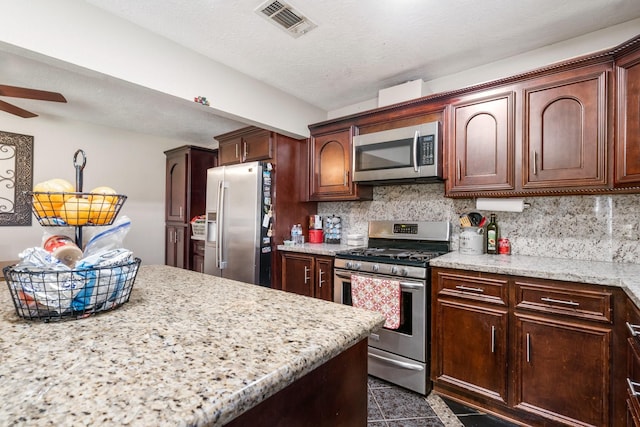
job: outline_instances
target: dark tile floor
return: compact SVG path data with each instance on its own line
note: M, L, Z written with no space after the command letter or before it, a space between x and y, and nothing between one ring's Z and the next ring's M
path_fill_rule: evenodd
M449 400L433 394L426 397L408 390L370 376L368 382L368 427L440 427L444 426L485 427L511 427L515 425Z

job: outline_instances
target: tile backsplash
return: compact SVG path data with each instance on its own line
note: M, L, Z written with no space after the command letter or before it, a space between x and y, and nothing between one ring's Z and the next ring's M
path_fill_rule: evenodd
M626 263L640 263L640 194L622 195L533 197L524 200L531 205L521 213L496 212L501 236L510 238L512 254ZM440 183L426 184L383 186L374 187L373 201L355 202L324 202L318 204L318 213L323 216L334 215L342 217L344 242L349 233L363 233L366 237L369 220L448 221L452 224L452 250L458 250L458 238L460 231L458 219L459 214L476 210L474 199L450 199L444 197L444 185ZM488 217L491 212L480 212Z

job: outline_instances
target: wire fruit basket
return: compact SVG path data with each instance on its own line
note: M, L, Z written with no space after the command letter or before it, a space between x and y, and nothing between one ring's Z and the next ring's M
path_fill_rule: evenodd
M112 310L128 302L141 261L139 258L132 259L128 250L125 259L114 254L117 250L101 252L92 264L87 261L90 257L72 267L42 267L20 264L4 267L3 274L13 301L17 315L25 319L51 321L83 318L104 311ZM119 194L89 193L82 192L83 178L83 170L86 164L86 156L82 150L76 150L73 160L76 171L76 192L47 192L39 191L27 192L32 198L32 205L34 214L42 226L62 227L71 226L75 228L75 244L82 249L82 227L87 226L105 226L112 225L127 197Z
M13 266L4 267L3 272L17 313L22 319L52 321L87 317L103 311L115 309L129 300L132 289L141 261L138 257L133 260L108 266L58 271L44 270L21 270Z

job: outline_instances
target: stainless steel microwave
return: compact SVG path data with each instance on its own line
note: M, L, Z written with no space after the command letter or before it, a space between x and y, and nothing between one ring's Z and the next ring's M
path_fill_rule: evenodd
M442 179L442 146L440 138L440 122L430 122L425 124L354 136L353 143L353 180L359 182L368 182L381 184L408 181L429 181Z

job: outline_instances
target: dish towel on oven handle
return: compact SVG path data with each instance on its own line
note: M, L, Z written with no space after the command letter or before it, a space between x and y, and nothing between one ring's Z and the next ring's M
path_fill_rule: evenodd
M400 327L400 320L401 288L399 280L383 279L353 274L351 277L352 306L378 312L384 315L386 319L384 327L390 329L396 329Z

